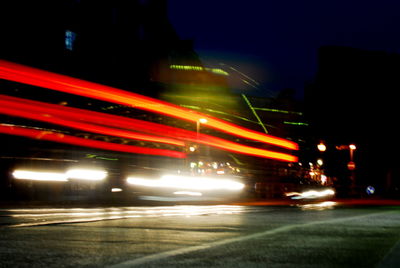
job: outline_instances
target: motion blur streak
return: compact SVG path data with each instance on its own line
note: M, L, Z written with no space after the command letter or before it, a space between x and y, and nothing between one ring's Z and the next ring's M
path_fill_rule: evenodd
M67 177L71 179L91 180L96 181L104 180L107 176L107 172L103 170L83 169L71 169L66 172Z
M232 142L222 139L210 136L206 137L202 136L206 139L201 142L205 144L230 151L245 154L261 157L275 159L283 161L292 162L297 162L298 158L295 156L283 153L251 147Z
M51 116L44 114L40 112L41 108L27 111L20 110L23 109L22 105L16 104L12 107L5 107L6 105L4 101L0 100L0 104L4 105L0 109L0 113L15 116L46 122L78 129L107 135L116 136L124 138L156 142L164 143L179 146L184 146L184 142L174 139L162 137L152 136L144 134L138 133L117 129L104 127L91 124L76 122L62 119Z
M294 142L246 129L209 116L162 101L110 87L65 76L1 60L0 61L0 78L55 90L115 103L123 104L137 108L187 120L194 122L198 122L202 117L208 120L207 126L238 136L259 141L294 150L298 150L298 145Z
M320 210L331 209L338 205L337 202L329 201L326 201L322 202L313 204L309 204L299 205L299 207L303 210Z
M111 192L115 192L113 193L117 192L121 192L124 190L120 188L113 188L112 187Z
M333 196L335 193L336 192L331 189L327 189L327 190L320 191L312 190L299 193L300 192L292 192L286 193L286 196L288 196L292 198L293 199L304 199L302 198L312 199L324 197Z
M104 180L107 176L107 172L102 170L84 169L71 169L64 173L60 172L37 171L27 170L22 170L16 169L12 174L15 179L33 180L44 181L62 181L66 182L70 179L75 179L84 180L97 181Z
M143 134L129 132L119 129L113 129L91 124L85 124L67 120L79 120L93 122L98 122L104 125L115 126L128 129L137 128L142 131L154 134L161 134L172 137L179 138L184 140L203 144L230 151L245 154L291 162L297 162L297 157L288 154L250 147L208 135L155 123L134 119L85 110L40 102L3 95L0 95L0 105L4 106L0 108L0 113L44 121L94 132L129 138L147 140L166 143L183 146L184 142L179 141L175 139L152 136L147 136ZM54 118L54 116L60 117L65 119Z
M0 124L0 133L20 136L48 141L63 143L74 145L94 148L115 151L130 153L146 154L151 155L156 155L179 158L185 158L186 154L181 152L169 150L148 148L141 147L128 145L117 144L99 141L80 138L59 133L55 133L50 131L44 131L14 126Z
M77 120L85 122L97 123L99 125L110 126L128 129L139 129L144 132L149 133L159 133L165 136L176 136L182 138L190 137L194 139L196 138L196 133L191 131L186 130L151 122L130 118L123 117L109 114L76 108L63 106L25 99L8 96L4 95L0 95L1 104L6 105L9 107L18 106L19 109L23 109L27 111L36 111L41 113L68 119L71 120Z
M15 179L29 180L46 181L60 181L64 182L68 181L67 177L64 173L48 172L31 171L25 170L15 170L12 174Z
M130 184L134 185L151 187L170 188L174 188L192 190L241 190L244 188L244 184L229 179L225 179L202 177L192 177L172 175L165 175L158 179L151 179L135 177L128 177L127 182Z
M177 191L172 194L178 195L182 195L195 196L202 196L202 193L200 192L183 191L182 191Z
M104 220L139 218L145 218L164 217L170 215L187 217L188 216L204 215L215 214L219 215L234 214L240 214L249 209L241 206L223 205L217 205L215 206L173 206L151 207L125 207L103 208L42 208L38 209L34 208L28 209L0 209L3 216L6 215L15 219L17 222L7 226L10 227L19 227L38 226L52 224L74 223L83 222L90 222Z
M144 132L153 133L159 133L165 136L191 137L195 138L196 134L194 132L168 126L156 123L130 118L123 117L109 114L76 108L63 106L25 99L13 97L5 95L0 95L1 104L6 105L9 107L18 106L19 109L23 109L27 111L36 111L41 113L68 119L71 120L77 120L85 122L97 123L99 125L111 126L120 128L131 129L137 128Z

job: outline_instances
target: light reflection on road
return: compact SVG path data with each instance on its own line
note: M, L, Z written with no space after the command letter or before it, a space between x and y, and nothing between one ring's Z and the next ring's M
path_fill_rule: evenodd
M184 216L191 216L213 214L238 214L243 212L245 207L241 206L227 205L216 205L212 206L173 206L151 207L124 207L102 208L55 208L49 209L45 208L27 209L0 209L0 216L14 219L7 224L2 224L10 227L23 227L43 225L85 222L105 220L124 219L132 218L151 217Z
M308 204L303 204L297 206L303 210L321 210L332 209L337 206L337 202L329 201L323 201L325 202L312 203Z
M265 205L261 204L254 203L245 205L186 205L166 206L144 207L119 207L97 208L41 208L19 209L0 209L0 225L7 227L25 227L45 225L75 223L90 222L106 220L112 220L151 217L186 217L204 215L215 215L238 214L261 211L265 211L269 209L280 209L272 204ZM302 210L320 210L331 209L339 204L331 201L324 202L303 203L294 205Z

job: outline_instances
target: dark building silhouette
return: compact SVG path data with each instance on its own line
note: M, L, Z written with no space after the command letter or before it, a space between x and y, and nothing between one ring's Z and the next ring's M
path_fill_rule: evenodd
M197 58L191 47L191 43L179 39L168 19L167 6L167 0L135 0L131 1L121 0L107 1L85 0L67 0L57 1L45 0L31 1L17 0L15 1L6 1L0 5L2 11L0 31L2 35L0 54L1 58L96 82L110 85L152 96L156 94L157 89L152 81L159 68L159 64L176 55Z
M357 185L372 184L377 186L381 193L398 192L400 183L398 179L399 170L396 155L400 147L397 133L396 118L398 102L398 90L400 86L400 80L398 74L400 70L400 55L381 51L367 51L359 49L346 47L322 47L319 52L318 70L314 83L308 86L305 93L307 116L311 123L315 146L319 140L325 140L329 147L325 155L331 157L330 173L335 176L344 177L349 175L346 165L349 160L349 150L337 151L335 146L353 143L357 145L357 149L354 154L357 166L356 173L356 181Z

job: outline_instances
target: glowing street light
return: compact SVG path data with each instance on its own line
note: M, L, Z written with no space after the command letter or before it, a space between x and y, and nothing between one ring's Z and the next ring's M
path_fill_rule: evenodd
M200 122L198 123L203 123L204 124L208 122L208 120L204 118L200 118L198 121Z
M320 142L317 146L318 150L321 152L327 151L326 150L326 145L322 142Z
M356 146L354 144L350 144L349 147L350 150L355 150L356 148Z
M354 170L356 169L356 165L353 159L354 159L354 150L356 150L356 146L353 144L351 144L347 147L349 148L350 156L350 161L349 161L347 166L351 173L350 178L350 179L352 183L351 187L353 192L355 191L355 175Z
M341 150L349 150L350 156L350 160L347 166L349 170L354 170L356 166L355 167L354 156L354 150L358 149L357 148L356 145L352 144L348 144L350 145L344 145L336 146L336 149Z
M354 144L350 144L349 146L350 156L350 163L354 163L353 159L354 157L354 150L356 150L356 146Z
M199 137L200 129L200 124L205 124L209 121L205 118L201 118L196 121L197 123L196 131L197 133L197 138Z

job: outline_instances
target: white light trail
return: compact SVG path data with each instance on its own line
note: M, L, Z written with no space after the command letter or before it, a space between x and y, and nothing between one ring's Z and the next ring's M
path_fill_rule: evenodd
M284 194L287 196L292 198L293 199L304 199L302 198L312 199L324 197L333 196L335 193L335 191L331 189L327 189L327 190L320 191L312 190L299 193L300 192L291 192Z
M195 177L185 176L169 175L165 175L158 179L152 179L133 177L128 177L127 180L128 183L134 185L150 187L169 188L173 188L191 190L241 190L244 188L244 184L230 179L226 179L206 177Z
M30 171L26 170L15 170L12 174L15 179L27 180L44 181L68 181L68 179L65 173L49 172Z
M107 176L107 172L103 170L87 169L71 169L66 172L67 177L71 179L91 180L94 181L104 180Z
M80 180L97 181L104 180L107 176L107 172L102 170L88 169L71 169L65 172L51 172L47 171L25 170L18 169L14 170L12 174L15 179L27 180L44 181L55 181L66 182L72 179L72 180L76 179Z

